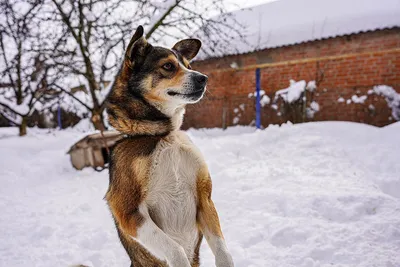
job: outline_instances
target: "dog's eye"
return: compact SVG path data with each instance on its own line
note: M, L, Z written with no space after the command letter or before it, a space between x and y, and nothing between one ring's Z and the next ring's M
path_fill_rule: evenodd
M167 63L162 66L165 70L171 71L172 70L173 70L174 67L172 63Z

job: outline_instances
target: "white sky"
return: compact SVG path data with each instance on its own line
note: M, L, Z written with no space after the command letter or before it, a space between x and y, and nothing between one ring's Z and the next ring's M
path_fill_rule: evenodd
M276 1L280 1L278 0L224 0L226 6L225 6L228 12L250 7L255 6L266 3ZM155 45L159 45L162 46L171 47L175 44L177 40L175 38L167 37L168 36L164 37L163 41L158 43L156 42L152 43ZM213 16L218 15L211 12L210 12L209 16ZM201 0L207 3L213 1L211 0ZM170 32L171 34L171 30L169 30Z
M277 0L225 0L228 10L231 11L243 8L250 7L262 4L269 2L275 1Z

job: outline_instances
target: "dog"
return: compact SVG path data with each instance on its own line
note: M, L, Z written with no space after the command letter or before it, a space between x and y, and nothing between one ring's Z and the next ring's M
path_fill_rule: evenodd
M110 183L105 198L113 216L120 240L131 260L131 266L138 267L160 266L181 267L199 267L199 249L204 235L215 257L216 267L233 267L234 263L225 243L216 209L211 198L212 183L207 166L200 152L180 128L185 110L185 105L198 102L205 93L208 76L191 69L190 62L197 54L201 46L200 39L182 39L170 49L150 45L143 36L143 27L139 26L128 45L123 63L107 100L107 110L110 124L125 136L111 150L109 163Z

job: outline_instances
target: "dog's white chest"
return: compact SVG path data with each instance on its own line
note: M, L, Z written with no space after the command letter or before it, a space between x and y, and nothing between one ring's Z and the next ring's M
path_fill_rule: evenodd
M155 152L155 156L148 186L148 194L146 202L149 206L150 214L155 223L168 235L185 249L188 257L191 258L197 242L198 233L196 223L196 206L197 200L196 185L197 175L199 167L199 154L197 150L186 136L176 132L175 136L171 136L166 140L161 141Z

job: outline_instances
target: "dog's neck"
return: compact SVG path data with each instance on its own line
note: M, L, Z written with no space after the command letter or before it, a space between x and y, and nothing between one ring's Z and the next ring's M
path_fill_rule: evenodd
M116 82L107 100L107 110L110 124L117 130L124 134L131 136L167 136L170 132L179 130L182 124L183 119L183 115L185 111L184 106L178 106L174 109L164 109L155 104L151 104L140 96L136 96L129 93L126 87L124 88L119 87L122 83Z
M173 130L179 130L183 122L183 118L185 113L185 105L183 104L174 104L166 105L163 103L159 103L155 102L151 104L157 108L157 109L168 117L170 118Z
M109 123L117 130L124 134L132 136L164 136L169 134L170 132L179 130L182 124L185 111L185 105L174 103L167 105L152 101L151 103L142 97L140 93L136 94L134 88L128 88L129 84L129 69L124 63L107 99L107 110L109 117Z

